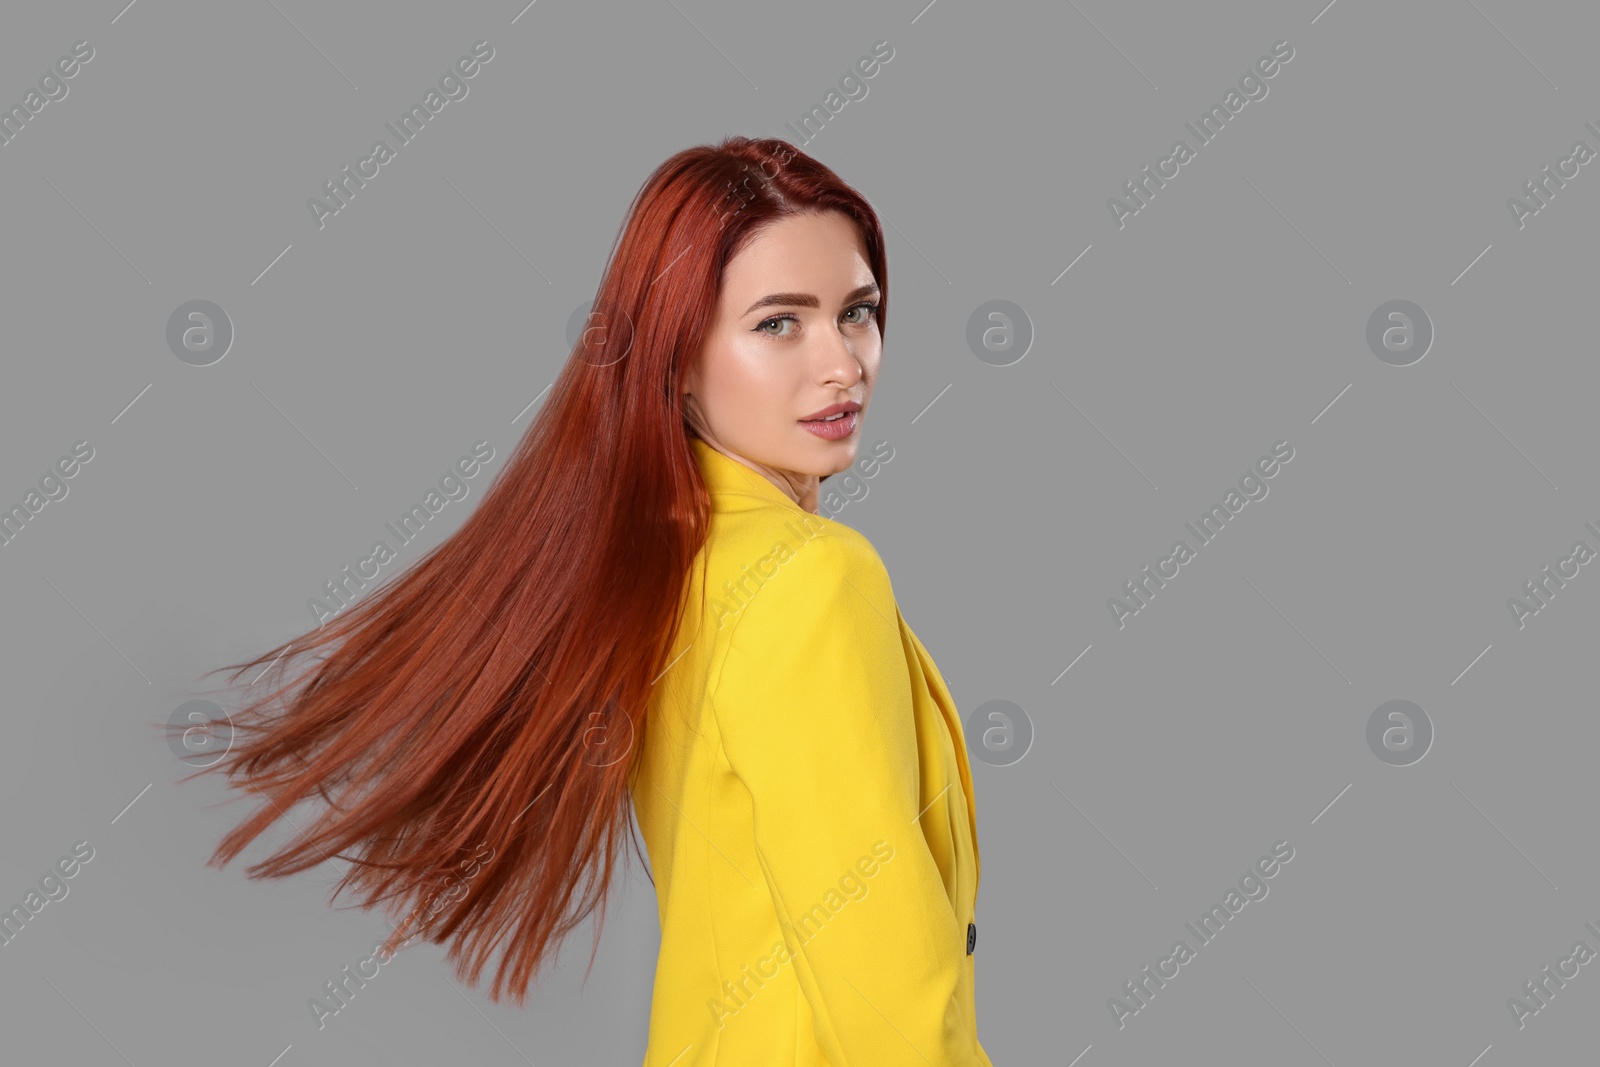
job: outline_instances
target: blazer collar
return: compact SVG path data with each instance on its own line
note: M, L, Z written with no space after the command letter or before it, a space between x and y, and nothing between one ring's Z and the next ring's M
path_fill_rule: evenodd
M806 515L812 515L762 474L717 450L698 437L690 436L691 446L708 491L713 495L732 493L753 496L776 503Z

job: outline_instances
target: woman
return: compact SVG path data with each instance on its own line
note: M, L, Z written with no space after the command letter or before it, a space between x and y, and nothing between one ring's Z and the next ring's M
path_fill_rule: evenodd
M442 943L468 983L503 942L490 1000L506 985L517 1000L567 932L606 899L616 841L633 806L649 854L662 931L645 1065L989 1065L976 1036L973 953L979 864L971 781L957 709L927 652L900 616L884 565L862 534L815 514L820 481L853 465L879 364L888 283L882 232L870 205L828 169L783 141L736 137L676 154L653 173L636 197L600 286L590 322L533 425L464 525L419 562L314 632L235 667L239 671L332 644L332 653L240 713L243 740L218 765L268 802L220 843L212 863L223 865L294 803L317 792L330 806L250 876L279 878L354 848L337 890L358 885L365 904L415 901L386 948L415 935Z

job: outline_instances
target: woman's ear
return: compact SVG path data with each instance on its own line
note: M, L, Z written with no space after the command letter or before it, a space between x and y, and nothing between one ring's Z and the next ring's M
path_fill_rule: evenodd
M680 394L681 410L684 419L695 434L703 439L707 438L708 432L700 408L692 393L686 389Z
M698 406L695 397L700 387L699 363L695 362L685 369L679 387L679 394L680 410L692 414L697 412Z

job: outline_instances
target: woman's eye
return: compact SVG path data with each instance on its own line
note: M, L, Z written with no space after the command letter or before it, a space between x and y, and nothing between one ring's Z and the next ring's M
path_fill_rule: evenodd
M789 315L784 315L766 319L756 327L758 332L771 332L766 329L770 324L788 321L794 321L794 317ZM771 336L784 336L784 334L776 333L772 333Z
M857 324L870 321L875 316L878 309L878 305L874 303L861 303L850 309L852 311L861 309L867 312L865 316L855 321Z

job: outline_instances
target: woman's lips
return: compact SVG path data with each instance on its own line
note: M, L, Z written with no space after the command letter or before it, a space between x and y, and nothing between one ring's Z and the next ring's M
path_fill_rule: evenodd
M832 440L841 440L853 434L857 428L858 412L848 412L832 420L800 420L800 424L809 431L822 438Z

